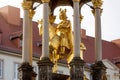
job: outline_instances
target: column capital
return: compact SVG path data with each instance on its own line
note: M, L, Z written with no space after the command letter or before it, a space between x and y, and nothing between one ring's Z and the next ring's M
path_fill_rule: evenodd
M82 0L71 0L74 2L80 2Z
M40 0L44 3L47 3L51 1L49 0Z
M92 10L91 10L94 16L95 16L95 9L94 9ZM100 9L100 14L102 14L103 10L104 9Z
M29 9L30 9L32 5L32 1L23 1L22 6L23 8L28 10Z
M35 11L31 9L29 11L29 17L32 19L35 13Z
M101 0L92 0L93 7L96 8L101 8L101 7L103 3L103 1Z

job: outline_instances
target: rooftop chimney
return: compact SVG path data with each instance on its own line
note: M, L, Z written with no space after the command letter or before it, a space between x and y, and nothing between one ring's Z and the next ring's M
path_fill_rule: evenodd
M0 13L9 24L15 25L19 26L20 24L20 9L15 7L9 6L10 5L0 8Z

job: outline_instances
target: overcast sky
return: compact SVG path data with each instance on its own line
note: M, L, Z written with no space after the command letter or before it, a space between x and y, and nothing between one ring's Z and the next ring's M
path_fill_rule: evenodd
M105 40L110 41L116 39L120 39L120 8L119 10L120 4L119 6L120 0L103 0L104 2L102 8L103 8L103 12L101 16L101 21L102 25L101 23L102 29L102 39ZM86 5L85 4L82 8L82 14L84 17L83 22L82 20L82 25L81 25L83 29L87 29L86 30L87 35L95 37L94 36L95 33L94 28L94 17L92 13L90 8ZM22 0L0 0L0 7L2 7L6 5L11 5L17 7L21 9L21 13L20 17L22 17L23 12L22 11L21 4ZM36 21L42 18L42 14L41 13L42 9L38 8L36 12L36 16L35 14L34 19ZM69 7L69 10L67 6L67 13L68 11L67 15L69 15L69 18L67 19L72 19L72 14L71 16L72 12L71 13L72 9L73 8ZM58 13L58 10L60 9L56 9L55 11L55 15L59 14Z

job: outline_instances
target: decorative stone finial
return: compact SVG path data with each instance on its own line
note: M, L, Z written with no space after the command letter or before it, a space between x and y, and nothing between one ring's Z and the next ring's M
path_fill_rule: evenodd
M96 8L101 8L101 7L103 3L103 1L101 0L92 0L93 7Z

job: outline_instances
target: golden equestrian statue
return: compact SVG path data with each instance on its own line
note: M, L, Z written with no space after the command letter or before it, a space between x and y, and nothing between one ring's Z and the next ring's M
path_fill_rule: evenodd
M56 65L58 61L59 60L65 58L66 58L69 63L73 56L73 43L72 32L72 28L70 20L67 20L66 11L66 9L62 10L61 8L60 10L59 19L62 21L58 24L56 24L54 23L56 16L50 15L49 16L49 53L51 61ZM38 22L40 23L38 24L41 24L40 29L39 27L40 35L42 35L42 20ZM83 43L81 43L80 46L80 48L84 51L86 49Z
M59 24L54 24L55 18L55 16L51 15L49 17L49 47L50 57L52 60L53 62L53 58L52 58L53 56L55 60L56 59L58 60L66 57L70 54L68 53L72 53L73 46L72 45L72 33L71 24L69 20L67 20L66 11L66 9L62 10L61 8L60 11L59 17L61 21ZM40 35L42 35L42 20L38 22L40 23L38 24L41 24L41 26L39 30L40 31Z
M53 36L51 40L50 38L50 42L49 46L50 44L50 49L55 49L53 50L52 50L51 54L54 50L55 52L55 54L60 56L58 56L58 59L61 59L67 57L69 54L70 53L72 52L72 46L73 48L72 43L72 33L71 24L69 20L67 20L66 12L66 8L65 10L61 10L60 8L60 12L59 17L61 21L57 26L56 29L56 33L55 31L56 35L54 37Z

